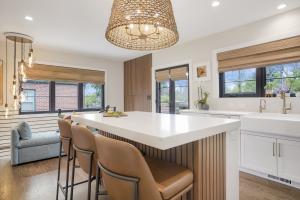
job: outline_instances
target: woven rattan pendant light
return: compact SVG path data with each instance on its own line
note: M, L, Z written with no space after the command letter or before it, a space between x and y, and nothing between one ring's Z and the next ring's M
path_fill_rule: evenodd
M155 50L169 47L175 44L179 39L176 23L174 17L171 1L169 0L114 0L110 19L106 34L106 39L113 44L123 48L137 50Z

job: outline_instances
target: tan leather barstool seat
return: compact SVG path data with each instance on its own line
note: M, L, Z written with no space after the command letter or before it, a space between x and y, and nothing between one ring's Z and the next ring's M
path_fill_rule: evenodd
M102 170L103 181L108 193L112 200L176 200L184 194L190 191L193 186L193 174L191 170L179 166L173 163L168 163L168 162L143 156L141 152L134 146L132 144L116 140L99 135L98 134L95 138L98 155L98 165Z
M168 200L173 198L179 195L179 196L192 188L193 180L193 172L190 170L179 166L175 164L164 161L159 160L150 158L149 157L145 157L145 159L148 165L157 184L158 189L164 199Z

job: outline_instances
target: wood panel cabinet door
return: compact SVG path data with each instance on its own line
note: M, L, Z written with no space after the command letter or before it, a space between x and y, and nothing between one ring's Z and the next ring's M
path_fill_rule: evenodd
M152 87L151 82L152 84L152 76L151 78L152 70L152 54L144 56L131 60L124 62L124 107L125 111L142 111L151 112L152 103L151 99Z
M294 141L279 139L277 139L277 147L278 167L278 176L286 179L293 180L293 181L300 182L300 141Z
M272 138L253 135L242 133L241 138L241 165L246 168L269 174L277 176L277 169L276 146L276 139Z

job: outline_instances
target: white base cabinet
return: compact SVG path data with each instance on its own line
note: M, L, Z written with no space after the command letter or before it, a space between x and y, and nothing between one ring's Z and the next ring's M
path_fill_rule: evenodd
M270 174L276 181L291 185L300 188L300 138L299 140L284 138L277 136L273 136L268 134L267 136L262 133L258 133L245 131L241 131L241 170L243 171L250 172L246 170L250 170L252 172L257 172L256 175L260 175L265 174L265 177L269 177Z
M272 138L258 136L254 135L246 134L242 134L241 139L241 163L244 167L269 174L276 175L277 175L277 160L275 151L276 139Z
M278 169L278 176L281 177L295 181L300 183L300 141L294 141L279 139L277 139L277 147Z

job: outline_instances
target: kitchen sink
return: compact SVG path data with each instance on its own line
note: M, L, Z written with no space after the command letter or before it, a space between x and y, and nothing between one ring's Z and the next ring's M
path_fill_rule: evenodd
M291 114L269 113L252 113L241 118L241 130L248 131L276 134L284 136L296 137L300 137L300 115L298 114Z

